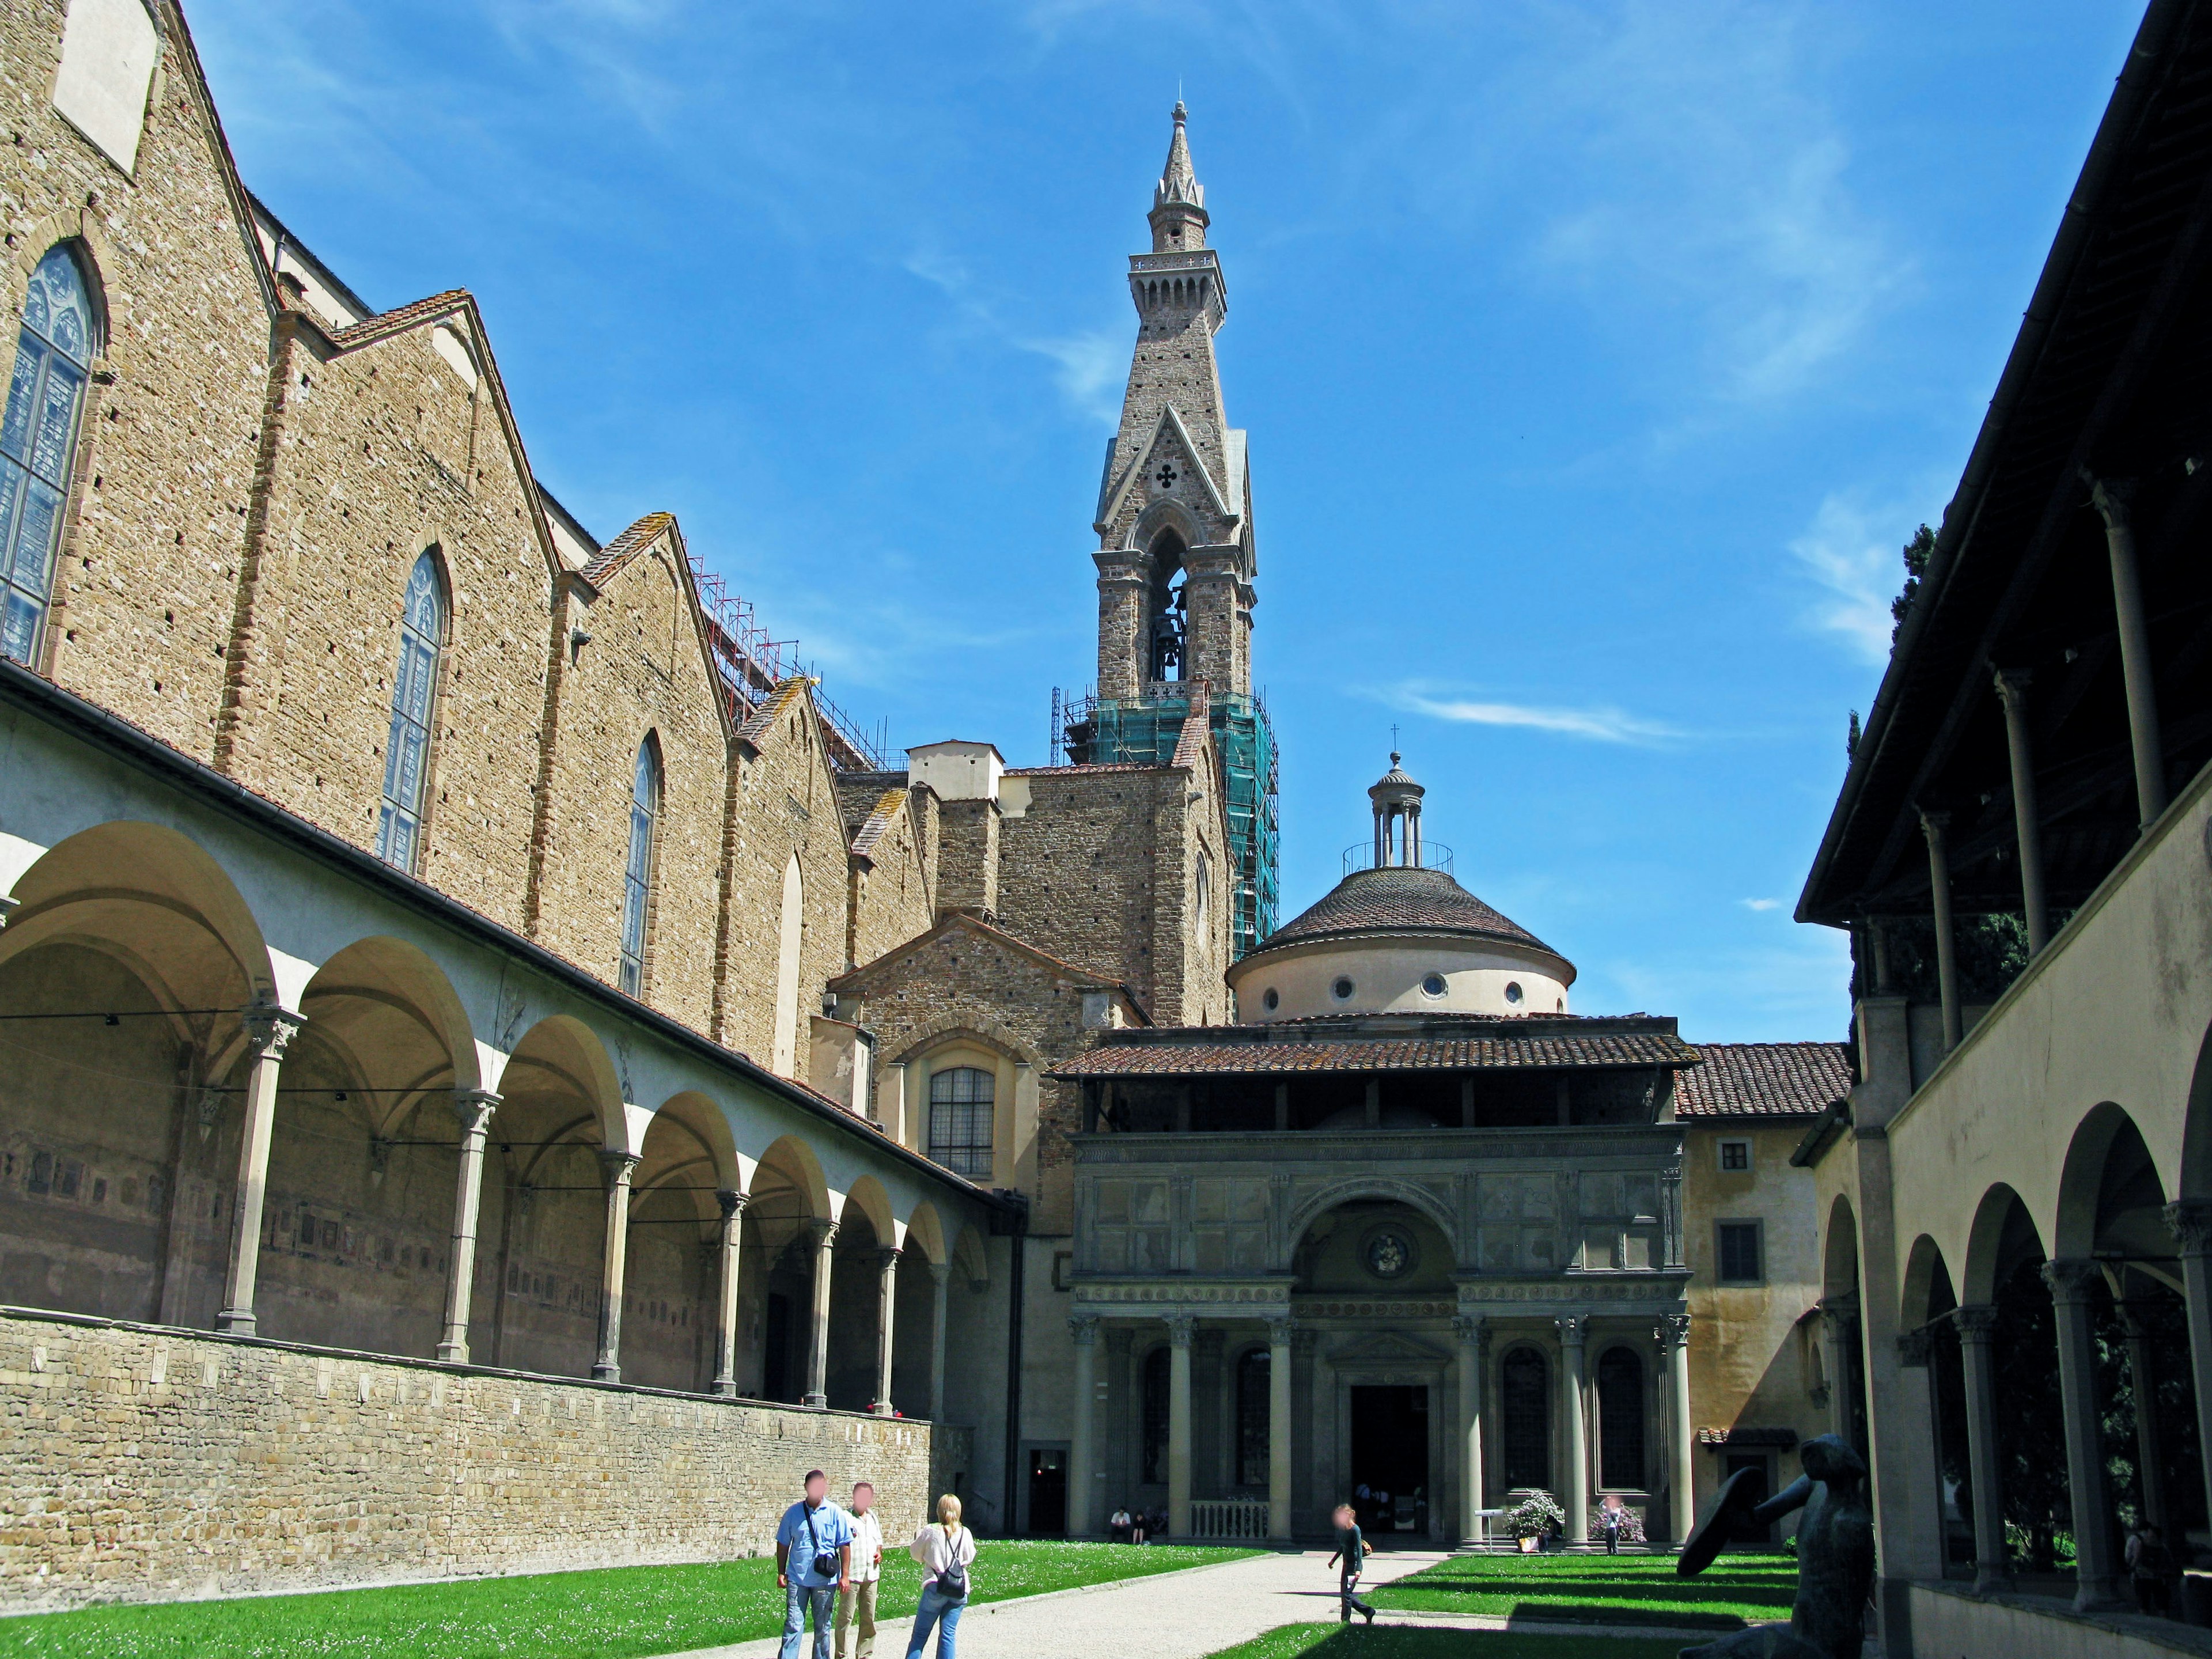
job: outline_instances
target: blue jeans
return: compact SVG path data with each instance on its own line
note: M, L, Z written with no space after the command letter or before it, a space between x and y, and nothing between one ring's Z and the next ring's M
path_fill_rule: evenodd
M814 1633L813 1659L830 1659L834 1602L837 1593L835 1585L818 1587L801 1584L794 1575L787 1589L787 1606L780 1659L801 1659L801 1647L807 1614L811 1608Z
M927 1647L933 1627L942 1626L938 1650L938 1659L956 1659L955 1632L966 1603L965 1600L955 1601L947 1598L933 1584L924 1589L907 1650L907 1659L918 1659Z

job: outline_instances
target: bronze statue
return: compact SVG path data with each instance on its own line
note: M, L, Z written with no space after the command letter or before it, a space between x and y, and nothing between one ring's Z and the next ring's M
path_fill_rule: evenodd
M1796 1536L1799 1576L1790 1624L1753 1626L1709 1644L1682 1649L1680 1659L1860 1659L1875 1569L1875 1544L1871 1511L1865 1494L1866 1465L1857 1452L1838 1436L1825 1435L1808 1441L1800 1448L1803 1475L1772 1499L1759 1502L1764 1482L1754 1470L1740 1471L1723 1486L1711 1514L1694 1530L1677 1563L1678 1574L1689 1577L1705 1570L1739 1531L1762 1530L1781 1516L1803 1509Z

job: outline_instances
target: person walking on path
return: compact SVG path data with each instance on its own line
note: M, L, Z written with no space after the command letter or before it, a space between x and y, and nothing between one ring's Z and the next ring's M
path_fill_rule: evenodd
M2148 1616L2171 1617L2172 1582L2176 1576L2172 1553L2164 1543L2160 1529L2154 1524L2145 1523L2128 1539L2124 1556L2140 1610Z
M779 1526L776 1542L777 1583L786 1594L786 1612L780 1659L799 1659L807 1617L811 1614L814 1632L813 1659L831 1659L832 1607L838 1590L849 1588L852 1528L842 1511L826 1502L826 1475L817 1468L805 1476L803 1499L787 1509Z
M835 1659L872 1659L876 1631L877 1595L881 1575L882 1540L879 1520L872 1512L876 1493L871 1483L863 1480L854 1486L848 1518L851 1531L848 1583L839 1592L835 1619ZM857 1644L848 1650L848 1637L858 1616Z
M955 1632L970 1592L969 1570L977 1553L973 1536L961 1522L962 1506L957 1496L948 1494L939 1498L939 1522L924 1524L908 1549L923 1571L923 1589L906 1654L908 1659L917 1659L927 1645L933 1628L942 1629L937 1650L938 1659L956 1659Z
M1341 1560L1340 1584L1340 1621L1348 1625L1355 1610L1362 1613L1370 1626L1373 1624L1376 1611L1356 1595L1357 1585L1364 1567L1366 1552L1364 1536L1352 1505L1340 1503L1333 1515L1337 1529L1338 1547L1329 1559L1329 1565L1335 1565Z

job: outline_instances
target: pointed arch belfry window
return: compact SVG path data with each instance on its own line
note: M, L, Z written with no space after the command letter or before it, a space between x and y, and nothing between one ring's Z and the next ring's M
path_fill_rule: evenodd
M633 996L642 995L650 895L661 793L661 769L656 738L649 732L640 746L635 763L626 872L620 978L621 989Z
M410 572L404 594L398 664L395 672L376 853L384 861L411 873L418 860L440 658L446 630L447 600L434 548L421 554Z
M47 611L89 366L96 350L96 319L82 269L69 247L58 245L46 254L30 277L3 417L0 416L0 594L4 594L4 617L0 617L0 650L19 663L35 664Z

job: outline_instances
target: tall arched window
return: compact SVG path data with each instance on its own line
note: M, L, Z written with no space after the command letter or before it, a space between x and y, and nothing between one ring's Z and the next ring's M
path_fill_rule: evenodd
M418 857L440 653L445 635L446 600L434 549L420 555L410 573L404 593L398 666L394 677L377 853L386 862L411 872Z
M661 793L660 765L655 739L649 732L640 746L635 763L626 872L620 980L621 988L632 996L641 996L656 827Z
M1639 1356L1631 1349L1614 1346L1601 1355L1596 1373L1597 1401L1600 1420L1601 1486L1608 1489L1641 1490L1646 1479L1644 1368Z
M1164 1484L1167 1479L1170 1431L1170 1351L1166 1346L1154 1348L1146 1358L1142 1382L1142 1483L1149 1485Z
M1236 1365L1237 1483L1249 1486L1264 1486L1268 1484L1271 1426L1271 1353L1267 1348L1252 1348L1241 1355Z
M0 647L8 657L27 665L35 663L49 599L89 362L96 351L94 313L78 263L68 247L58 246L45 256L29 280L4 416L0 418L0 594L4 594L4 616L0 617Z
M1500 1366L1500 1384L1503 1451L1502 1477L1507 1488L1548 1488L1552 1483L1550 1451L1548 1368L1542 1354L1531 1347L1516 1347L1504 1356Z
M973 1066L953 1066L931 1075L927 1154L931 1159L955 1173L988 1181L992 1175L994 1133L994 1079L991 1072Z
M782 882L778 939L777 973L772 1040L772 1068L779 1076L795 1077L799 1057L799 1013L801 949L804 933L804 877L798 854L794 850L786 865Z

